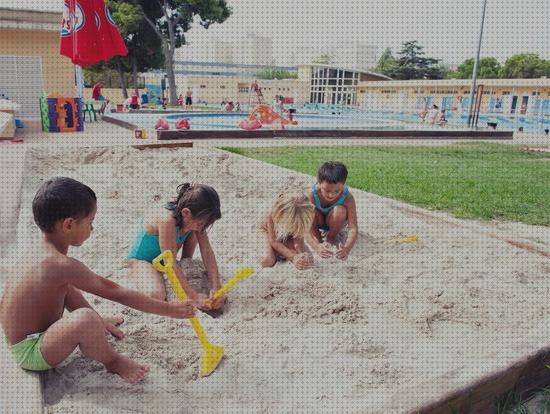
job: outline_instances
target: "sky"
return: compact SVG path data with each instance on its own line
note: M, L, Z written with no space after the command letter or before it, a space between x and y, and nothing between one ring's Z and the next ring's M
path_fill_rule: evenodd
M404 41L417 40L424 48L426 55L441 59L446 63L455 64L475 55L481 17L482 0L289 0L226 0L233 9L233 15L221 25L214 24L207 30L196 24L187 35L190 48L201 47L207 39L220 39L237 42L251 32L257 35L272 38L274 57L278 64L288 64L292 52L301 48L329 49L358 40L378 47L380 53L389 46L396 55ZM546 59L550 59L550 0L488 0L485 28L481 56L495 56L502 62L510 55L522 52L536 53ZM21 7L46 10L61 10L62 0L31 0L20 6L24 0L0 0L0 7Z

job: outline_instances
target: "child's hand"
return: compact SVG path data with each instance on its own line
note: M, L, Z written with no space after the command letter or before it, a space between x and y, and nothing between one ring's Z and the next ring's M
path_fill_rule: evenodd
M122 339L124 336L123 332L117 327L125 321L122 317L104 317L103 320L106 334L109 334L118 339Z
M295 266L298 270L303 270L309 268L313 265L313 257L310 253L304 252L295 255L292 261Z
M221 309L225 304L226 300L226 296L222 296L215 300L213 298L214 295L217 290L218 289L211 289L210 292L209 299L210 309L215 310Z
M179 319L188 319L194 317L196 312L195 303L191 300L187 300L183 302L175 302L169 304L169 314L168 316Z
M319 256L323 258L329 258L334 256L333 246L327 243L322 243L324 244L321 244L315 249Z
M349 255L351 251L351 247L341 246L337 249L336 253L336 257L343 260L346 260Z
M196 296L194 296L189 298L194 304L196 308L203 310L208 310L211 308L210 307L207 302L208 298L206 295L201 293L197 293Z

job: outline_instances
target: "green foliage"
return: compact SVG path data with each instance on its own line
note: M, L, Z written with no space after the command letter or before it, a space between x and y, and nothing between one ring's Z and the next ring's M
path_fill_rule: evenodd
M400 56L395 65L385 74L394 79L400 80L423 79L443 79L446 74L446 68L439 64L439 59L430 58L424 56L423 47L419 45L417 41L409 41L404 44L399 54Z
M319 56L313 60L313 63L322 64L329 64L333 62L334 58L333 56L327 53L326 53Z
M483 79L493 79L498 78L502 67L496 58L492 57L485 57L480 59L478 71L478 78ZM465 60L462 64L458 66L457 70L448 74L447 78L464 79L471 79L475 60L473 57Z
M550 61L542 59L536 54L523 53L525 54L516 54L507 59L500 73L500 78L539 78L543 76L550 77Z
M274 68L265 69L257 72L256 77L259 79L271 80L276 79L298 79L298 74L294 72L290 72L286 70L278 69Z
M391 76L397 65L397 61L393 56L390 48L386 48L382 54L380 58L377 63L377 66L373 70L378 73L383 74L387 76Z
M175 81L174 66L173 60L175 49L186 44L185 34L191 27L196 17L200 19L200 23L206 30L212 23L223 23L233 12L225 0L164 0L160 1L142 0L131 0L133 4L138 5L144 14L144 19L161 42L164 55L164 66L167 75L169 90L170 104L175 105L177 101L177 93Z
M242 148L238 151L243 155L315 176L319 165L328 159L337 159L346 163L349 173L348 184L353 187L406 202L439 210L446 210L459 217L489 220L498 219L510 220L533 224L550 226L550 209L544 207L550 205L550 159L549 154L523 151L519 146L482 143L466 143L437 147L406 146L355 146L250 148Z

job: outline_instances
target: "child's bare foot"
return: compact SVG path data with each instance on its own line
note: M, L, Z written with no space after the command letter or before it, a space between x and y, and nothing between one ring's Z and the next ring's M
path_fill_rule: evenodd
M106 365L107 370L118 375L125 380L131 384L135 384L143 380L146 376L149 371L149 367L140 364L122 355L120 355L113 360L113 361Z

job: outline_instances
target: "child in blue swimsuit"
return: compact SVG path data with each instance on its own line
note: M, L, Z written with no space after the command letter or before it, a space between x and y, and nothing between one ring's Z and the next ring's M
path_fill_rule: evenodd
M128 256L128 263L131 277L139 278L138 282L144 285L144 291L155 298L164 300L167 296L161 275L153 267L151 263L162 251L171 250L175 258L178 252L183 246L181 258L192 257L197 243L211 284L211 295L222 286L214 253L210 244L206 230L210 226L221 217L219 196L213 188L207 185L186 183L178 186L176 199L166 204L164 209L146 220L138 231ZM199 308L204 308L205 296L196 292L189 283L180 266L175 266L174 270L183 288L190 299L197 303ZM224 297L213 302L212 309L219 309L223 306Z
M358 237L358 231L356 207L354 197L345 185L348 173L344 164L337 161L327 161L320 167L317 178L317 183L313 185L309 198L311 202L315 204L315 218L308 241L311 246L320 256L325 258L335 256L341 259L346 259L350 253ZM347 223L348 229L348 237L343 245L337 244L338 235ZM326 232L326 242L323 242L323 236Z

